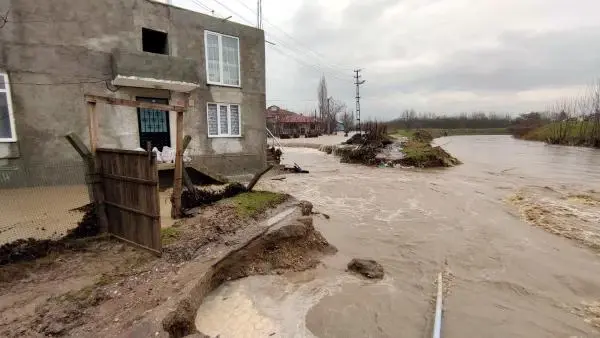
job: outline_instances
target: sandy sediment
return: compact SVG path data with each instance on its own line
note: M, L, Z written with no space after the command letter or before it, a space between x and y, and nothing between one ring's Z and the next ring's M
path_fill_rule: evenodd
M560 190L548 187L527 187L520 190L508 199L509 203L516 206L526 221L551 233L577 242L595 251L600 253L600 193L593 191L570 191L566 189Z

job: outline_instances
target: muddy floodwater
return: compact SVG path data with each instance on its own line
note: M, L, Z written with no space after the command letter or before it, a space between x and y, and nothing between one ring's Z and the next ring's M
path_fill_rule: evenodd
M311 172L306 175L288 175L284 181L265 179L258 188L286 192L298 198L312 201L317 211L328 214L330 219L315 215L316 226L340 252L328 258L316 270L279 276L253 277L226 284L210 295L198 312L197 327L206 334L224 337L426 337L431 335L436 274L444 269L446 275L444 316L442 331L443 337L600 337L600 322L591 309L600 299L600 251L574 240L526 222L518 207L508 201L520 191L527 191L530 200L545 199L548 192L567 191L574 196L600 192L600 150L555 146L516 140L506 136L458 136L434 140L465 164L454 168L434 170L379 168L342 164L334 157L308 148L285 148L284 163L297 163ZM382 281L367 281L345 272L346 263L355 257L376 259L385 267L386 275ZM588 227L586 238L593 240L600 223L600 213L589 200L584 220L573 213L570 217Z

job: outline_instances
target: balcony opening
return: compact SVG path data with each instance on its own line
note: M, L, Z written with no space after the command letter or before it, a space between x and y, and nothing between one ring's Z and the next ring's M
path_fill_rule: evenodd
M154 30L146 28L142 28L142 43L143 51L158 54L168 55L168 44L167 33Z

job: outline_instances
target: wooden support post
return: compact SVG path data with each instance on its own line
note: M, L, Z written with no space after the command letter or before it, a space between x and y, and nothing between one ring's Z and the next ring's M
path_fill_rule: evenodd
M87 107L89 120L89 125L90 147L91 154L95 154L98 142L98 120L96 112L96 102L89 101L86 103Z
M105 212L104 199L104 192L102 187L102 183L99 177L99 165L95 157L78 136L74 133L70 133L64 136L80 155L86 164L86 183L88 187L88 193L90 201L95 204L97 214L100 228L102 233L108 232L108 220Z
M187 172L185 165L183 165L183 182L186 187L189 191L194 191L195 188ZM186 135L183 140L183 145L182 152L184 153L186 150L188 146L191 141L191 137L190 135Z
M183 158L183 111L177 112L176 127L176 152L175 161L174 182L171 214L172 218L180 218L182 214L181 206L182 184Z

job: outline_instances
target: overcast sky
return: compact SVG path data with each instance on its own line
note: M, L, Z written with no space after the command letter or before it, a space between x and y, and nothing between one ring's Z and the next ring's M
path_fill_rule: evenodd
M353 68L362 68L366 82L361 88L361 107L363 118L395 118L403 109L412 108L418 111L452 114L465 111L488 111L517 113L543 109L551 102L561 97L577 95L600 74L600 1L596 0L299 0L293 1L263 0L264 29L268 40L277 45L267 45L267 104L275 104L299 112L308 112L316 107L317 87L321 73L326 77L330 95L343 101L353 109L355 90L353 83ZM232 15L232 20L247 24L256 25L256 0L172 0L175 4L206 13L208 8L214 10L216 16L225 17Z

